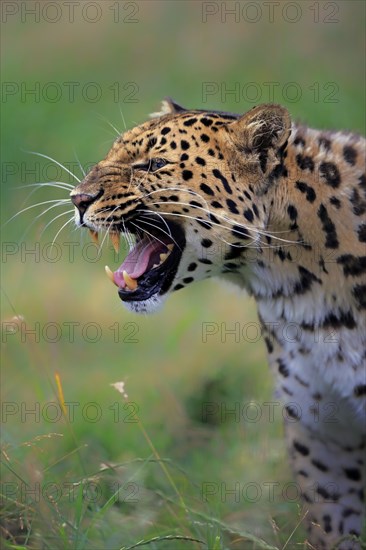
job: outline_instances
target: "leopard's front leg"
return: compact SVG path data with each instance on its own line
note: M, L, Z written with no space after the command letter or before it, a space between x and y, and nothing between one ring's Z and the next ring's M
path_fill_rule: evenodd
M293 471L300 488L307 512L305 521L309 534L309 540L316 549L331 549L334 544L336 548L344 550L360 550L361 544L351 539L361 536L362 524L365 520L364 490L365 486L365 441L361 435L355 437L352 445L347 443L348 436L339 429L339 438L327 437L326 432L313 431L300 422L286 422L286 431L290 460Z
M299 485L307 512L305 519L309 533L309 540L316 550L329 550L333 547L345 550L360 550L361 544L354 539L361 536L362 526L365 521L365 482L366 436L365 395L359 389L364 387L365 368L362 324L360 319L358 333L355 327L340 327L330 333L325 327L309 330L310 323L301 324L301 315L305 304L299 302L293 307L289 304L278 314L273 306L260 308L264 338L267 345L270 365L276 381L276 394L283 404L288 449L292 469ZM289 318L284 318L287 311Z

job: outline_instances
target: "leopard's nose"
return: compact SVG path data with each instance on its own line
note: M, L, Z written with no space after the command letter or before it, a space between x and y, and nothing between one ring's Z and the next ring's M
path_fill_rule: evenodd
M71 200L77 208L79 212L80 218L80 222L82 223L83 216L90 205L97 200L104 194L102 189L94 193L79 193L75 192L76 190L72 191L70 195Z
M73 203L78 209L81 216L84 214L87 209L95 200L97 195L93 195L85 193L81 193L79 194L71 195L71 200Z

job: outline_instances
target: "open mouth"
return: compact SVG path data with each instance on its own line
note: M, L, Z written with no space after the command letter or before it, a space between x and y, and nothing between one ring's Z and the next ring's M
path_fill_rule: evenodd
M118 288L119 296L123 302L144 301L155 295L161 295L168 291L175 277L185 244L185 237L183 231L178 224L169 223L164 229L164 233L157 231L147 233L140 235L135 234L136 242L123 262L117 270L113 272L106 265L106 272L109 278ZM110 232L112 242L118 250L120 233Z

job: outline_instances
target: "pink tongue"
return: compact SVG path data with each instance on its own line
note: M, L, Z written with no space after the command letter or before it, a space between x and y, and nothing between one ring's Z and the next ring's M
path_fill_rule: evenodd
M149 241L144 239L138 243L128 255L118 269L114 274L114 282L120 287L125 288L126 284L122 276L123 270L127 272L131 278L136 279L142 275L147 270L152 254L160 250L163 251L164 246L158 241Z

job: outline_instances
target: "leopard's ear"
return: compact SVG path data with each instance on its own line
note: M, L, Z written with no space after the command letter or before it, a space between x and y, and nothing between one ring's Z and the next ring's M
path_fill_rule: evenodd
M185 108L181 106L173 100L171 98L167 97L162 102L160 111L156 112L150 114L150 118L156 118L169 114L175 114L180 113L186 111L186 109Z
M263 104L252 109L237 120L231 123L227 127L233 140L240 149L258 151L272 149L278 149L285 144L290 134L291 128L291 121L289 113L286 108L275 104Z

